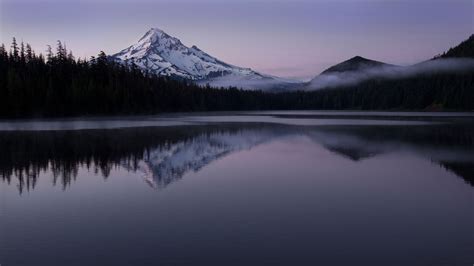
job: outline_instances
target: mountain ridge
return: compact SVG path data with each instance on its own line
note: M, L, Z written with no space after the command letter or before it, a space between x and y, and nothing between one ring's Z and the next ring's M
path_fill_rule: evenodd
M456 46L451 48L447 51L442 54L436 56L432 59L450 58L459 57L467 57L474 58L474 34L472 34L469 38L461 42L461 43Z
M189 47L185 45L177 38L170 35L158 28L151 28L140 38L138 42L110 56L111 60L126 65L133 64L143 71L158 75L186 79L194 81L199 85L211 85L217 87L239 87L249 89L267 89L283 87L296 82L284 79L262 74L249 68L240 67L225 62L203 51L195 45Z
M232 73L237 73L245 75L258 74L248 68L243 68L231 65L211 56L200 49L195 44L191 47L187 47L177 38L173 37L162 30L158 28L151 28L140 38L138 42L119 52L111 56L114 61L134 64L143 70L159 75L179 77L194 80L200 80L212 77L226 75Z
M369 59L359 56L355 56L343 62L342 62L332 66L322 72L321 74L325 74L330 73L339 72L354 71L367 68L383 66L391 66L391 65L383 62Z
M335 88L353 86L365 81L383 79L389 79L393 80L402 79L424 74L443 73L462 71L473 67L474 63L471 58L474 58L474 34L456 46L450 49L446 52L431 59L407 66L399 66L369 59L360 56L356 56L328 68L312 79L305 85L305 90L316 90L330 88Z

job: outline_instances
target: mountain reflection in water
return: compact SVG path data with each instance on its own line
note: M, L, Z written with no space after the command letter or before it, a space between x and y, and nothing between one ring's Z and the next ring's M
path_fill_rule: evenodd
M50 131L10 131L0 132L0 175L3 181L9 184L16 184L20 193L35 188L40 173L50 171L53 178L53 185L59 184L65 189L77 178L79 168L84 167L108 179L112 168L122 168L142 175L147 184L155 188L163 188L181 178L190 171L196 171L222 157L241 150L251 149L259 144L271 142L279 138L295 135L307 137L333 153L354 161L358 161L392 152L409 152L438 164L474 187L474 126L462 124L410 126L336 126L316 127L257 123L253 124L234 123L199 126L153 127L136 128Z

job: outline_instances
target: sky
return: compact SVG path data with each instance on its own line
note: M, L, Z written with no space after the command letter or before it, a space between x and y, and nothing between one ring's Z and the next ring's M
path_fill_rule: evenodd
M149 28L156 27L179 39L187 46L195 45L206 52L228 63L253 69L271 75L304 79L311 78L330 66L357 55L394 64L409 65L431 58L466 39L474 32L474 0L285 0L131 0L0 0L0 42L10 45L12 36L31 44L34 50L44 53L47 44L55 45L57 40L63 41L76 57L90 57L102 50L109 54L115 53L138 41Z

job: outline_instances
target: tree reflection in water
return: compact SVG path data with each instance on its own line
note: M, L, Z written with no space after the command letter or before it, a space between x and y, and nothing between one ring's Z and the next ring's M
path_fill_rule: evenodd
M162 188L179 179L189 171L197 171L219 158L238 151L248 149L265 142L269 142L284 136L303 135L334 153L354 161L359 161L386 153L401 150L411 152L437 163L474 186L474 127L470 125L394 126L328 126L320 127L267 124L246 124L235 123L200 126L154 127L90 130L52 131L10 131L0 132L0 176L4 182L17 185L20 193L35 188L39 174L43 172L50 172L53 178L53 185L60 184L64 190L76 179L80 168L85 168L104 178L108 178L112 169L119 168L141 173L148 184L156 188Z

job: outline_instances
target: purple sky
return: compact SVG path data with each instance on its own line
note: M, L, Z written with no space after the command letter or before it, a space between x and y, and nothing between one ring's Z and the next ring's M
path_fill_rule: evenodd
M410 64L430 58L465 39L474 32L474 0L315 0L311 1L277 0L173 0L137 0L0 0L0 41L9 45L13 36L30 43L35 50L43 52L47 44L55 44L57 39L63 40L76 56L88 57L102 50L109 54L115 53L137 41L150 27L157 27L178 38L187 46L195 45L212 55L231 64L247 67L266 73L280 76L306 78L314 76L331 65L358 55L395 64Z

